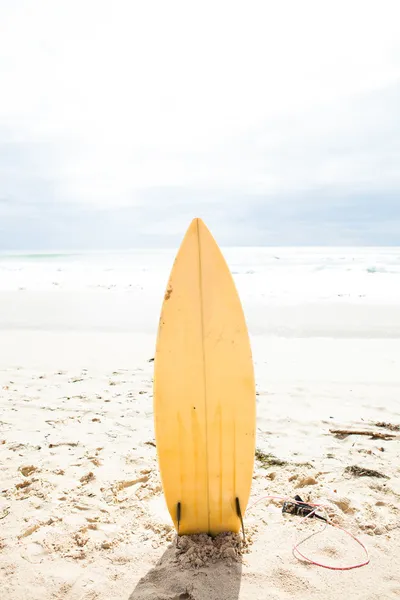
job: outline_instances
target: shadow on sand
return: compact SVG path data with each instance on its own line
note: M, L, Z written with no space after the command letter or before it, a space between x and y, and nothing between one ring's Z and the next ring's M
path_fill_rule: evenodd
M177 551L176 544L171 544L155 566L141 579L130 596L129 600L238 600L239 596L242 568L241 562L220 559L214 563L195 569L189 567L185 568L177 559Z

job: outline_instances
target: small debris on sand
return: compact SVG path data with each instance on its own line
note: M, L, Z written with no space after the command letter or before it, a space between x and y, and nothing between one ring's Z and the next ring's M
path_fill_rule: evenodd
M283 466L287 465L287 462L278 458L271 454L263 452L258 447L255 452L255 457L261 464L262 468L268 468L272 466Z
M372 439L377 439L390 440L396 438L396 436L392 434L377 432L370 430L361 430L339 429L331 429L330 432L331 433L340 439L344 439L350 435L368 436Z
M26 477L27 477L36 471L37 471L37 467L33 466L34 465L30 465L28 466L24 466L19 468L19 470L25 478Z
M129 480L117 482L113 487L114 492L117 492L129 487L130 487L138 483L144 483L148 481L149 479L149 475L145 475L141 477L133 480Z
M295 486L295 488L302 488L308 486L315 485L317 484L317 480L313 477L312 476L308 476L301 479L300 480Z
M16 484L16 489L22 489L27 487L31 485L36 480L27 480Z
M381 473L375 470L364 468L356 465L352 465L354 466L349 466L345 468L344 472L349 474L355 477L372 477L390 479L387 475Z
M377 427L384 428L388 429L392 431L400 431L400 425L386 422L376 422L375 425Z
M80 478L80 482L83 484L86 484L95 479L93 472L90 472Z
M75 442L60 442L58 443L51 443L49 444L49 448L53 448L63 446L77 447L79 443Z

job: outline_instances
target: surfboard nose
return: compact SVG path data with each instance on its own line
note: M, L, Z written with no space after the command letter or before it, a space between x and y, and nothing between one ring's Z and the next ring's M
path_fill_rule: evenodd
M205 226L205 224L203 220L199 217L194 217L196 218L193 218L189 226L189 228L194 227Z
M201 217L195 217L191 222L187 231L195 231L199 236L201 231L202 231L207 235L213 237L209 229Z

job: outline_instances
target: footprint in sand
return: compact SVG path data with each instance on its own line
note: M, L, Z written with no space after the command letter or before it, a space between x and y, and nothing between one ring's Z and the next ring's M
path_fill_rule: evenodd
M272 571L272 576L275 582L275 586L282 588L286 592L290 594L296 594L302 592L307 592L309 593L315 589L310 583L310 581L299 577L290 571L291 570L277 568Z

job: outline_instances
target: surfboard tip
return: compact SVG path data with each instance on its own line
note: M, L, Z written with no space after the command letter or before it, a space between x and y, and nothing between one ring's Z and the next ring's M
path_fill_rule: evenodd
M194 217L196 218L193 218L189 227L190 228L194 227L197 228L203 227L207 229L207 227L205 224L205 223L202 218L198 217Z

